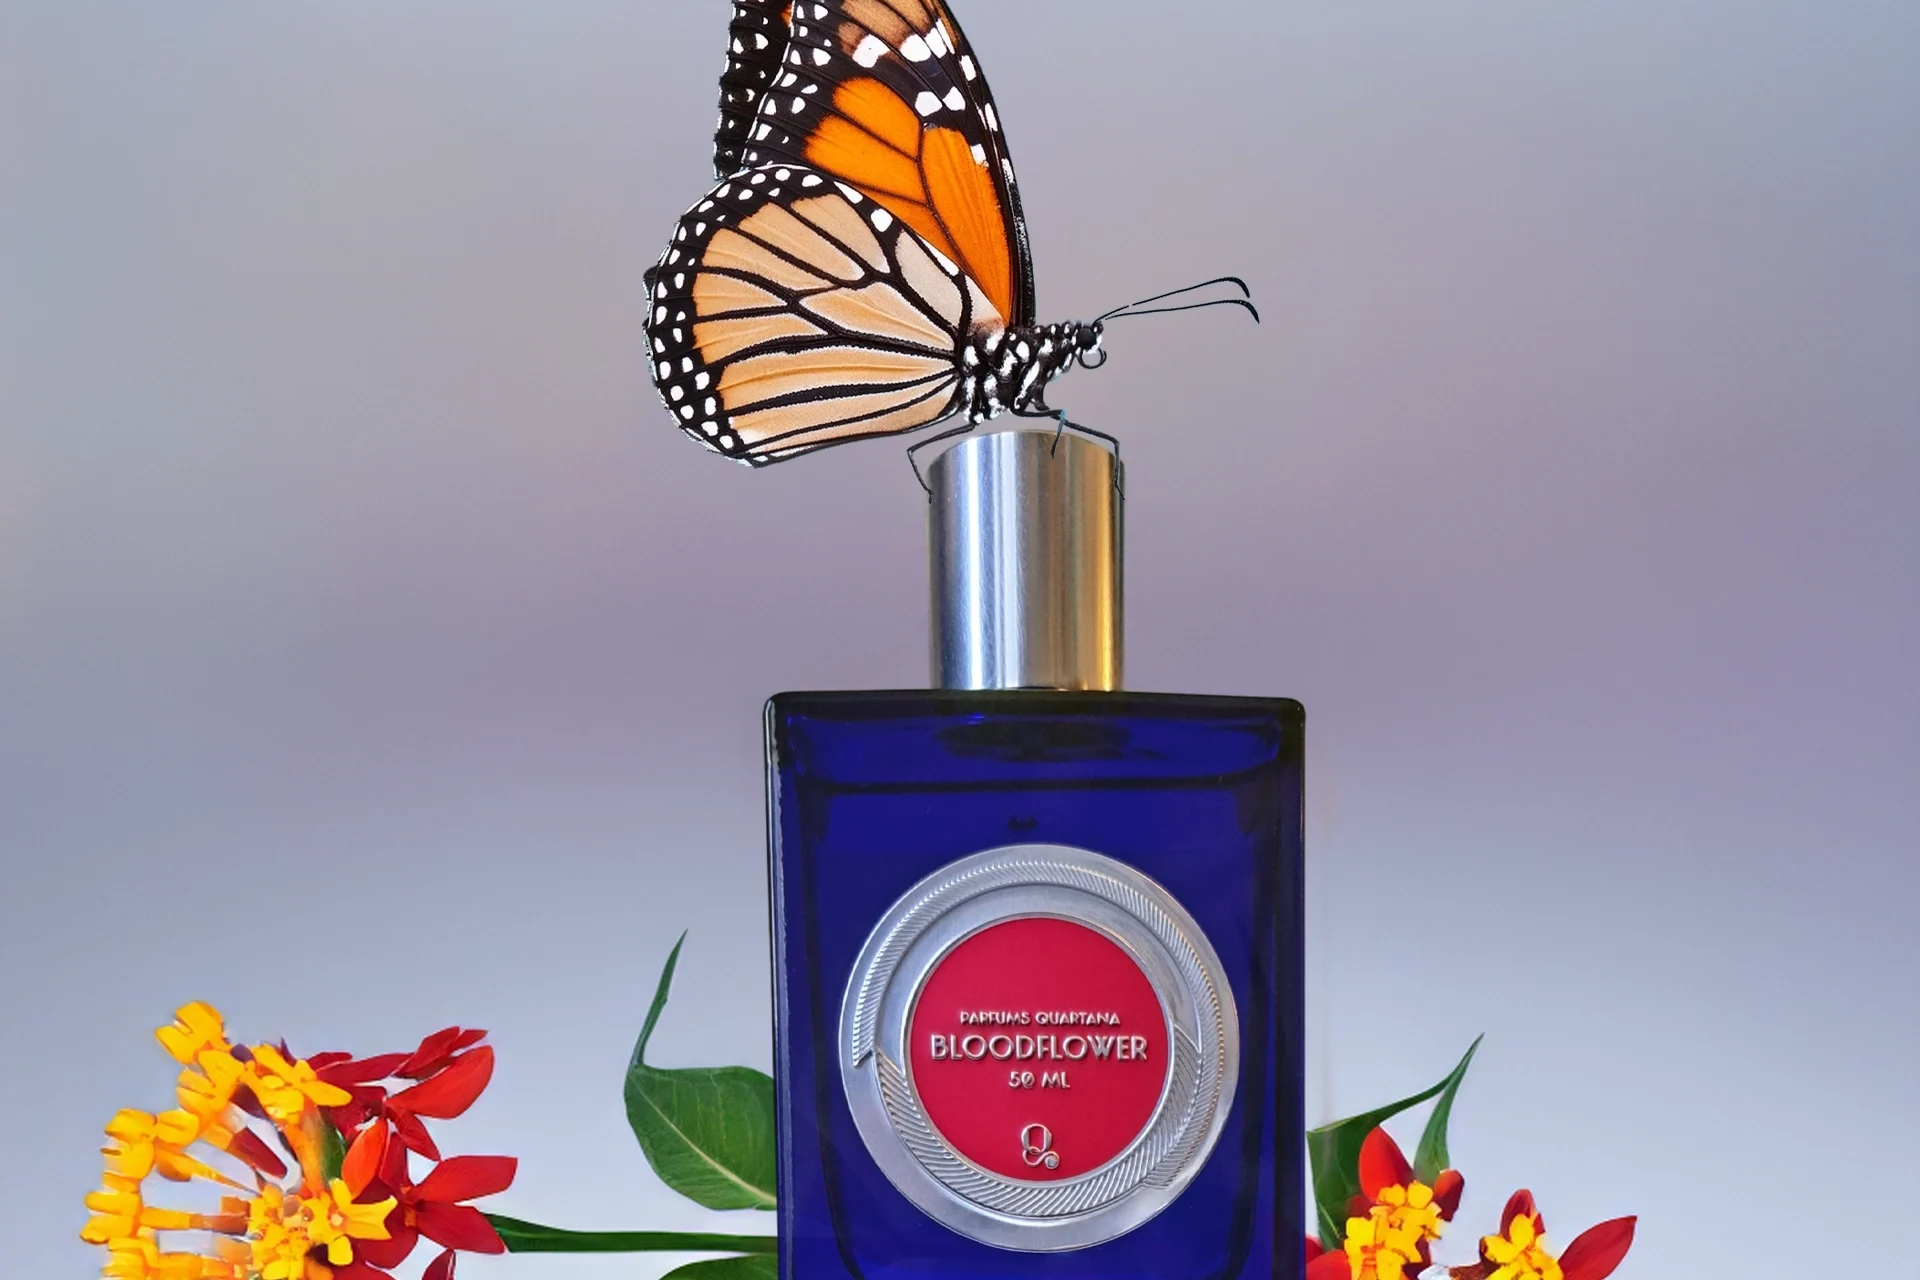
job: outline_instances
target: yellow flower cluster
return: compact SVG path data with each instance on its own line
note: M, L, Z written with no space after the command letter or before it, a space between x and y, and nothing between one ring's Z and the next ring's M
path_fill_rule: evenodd
M1355 1280L1404 1280L1410 1268L1416 1275L1425 1265L1421 1260L1421 1245L1438 1239L1443 1231L1443 1221L1431 1187L1416 1180L1404 1185L1382 1187L1366 1218L1348 1218L1344 1245Z
M1561 1264L1546 1252L1546 1240L1538 1231L1535 1215L1523 1213L1514 1217L1503 1235L1484 1237L1482 1241L1483 1252L1487 1260L1497 1266L1487 1280L1564 1280Z
M350 1102L348 1093L321 1080L306 1061L291 1060L273 1045L235 1046L227 1040L220 1013L202 1002L180 1008L174 1023L155 1032L163 1048L182 1065L176 1092L179 1107L156 1114L122 1109L108 1125L104 1185L85 1199L91 1215L80 1237L108 1250L103 1275L114 1280L332 1280L332 1269L352 1262L354 1239L387 1239L385 1220L395 1201L356 1205L345 1182L328 1176L322 1159L328 1127L320 1109ZM218 1213L202 1214L150 1205L144 1190L154 1174L173 1182L204 1180L235 1194L222 1195ZM235 1105L245 1092L267 1116L299 1163L299 1184L288 1190L275 1181L288 1172ZM160 1232L215 1232L208 1252L163 1251ZM222 1172L189 1150L198 1143L245 1165L246 1182Z

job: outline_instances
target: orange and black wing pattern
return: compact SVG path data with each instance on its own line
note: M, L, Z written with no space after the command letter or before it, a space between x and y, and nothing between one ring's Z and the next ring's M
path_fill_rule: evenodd
M978 372L968 364L974 342L1004 330L1003 319L979 286L905 222L859 191L812 168L775 162L736 173L683 216L665 256L648 274L651 296L647 330L655 383L681 430L711 450L757 467L848 440L916 431L962 409Z
M792 0L734 0L734 16L730 25L727 64L720 81L719 119L714 142L715 178L726 179L742 167L744 146L761 104L784 57L789 38Z
M887 209L975 282L1009 327L1034 323L1034 290L1031 257L1013 168L986 80L957 23L942 0L795 0L788 12L788 44L741 147L744 169L781 161L809 167L855 189Z

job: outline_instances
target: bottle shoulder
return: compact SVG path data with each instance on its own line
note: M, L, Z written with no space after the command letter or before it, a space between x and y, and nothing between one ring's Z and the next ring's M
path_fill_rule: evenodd
M1113 781L1220 777L1299 762L1304 721L1302 704L1290 699L1125 692L904 690L782 693L767 703L767 747L776 769L821 781L910 784L966 776L979 780L1066 776Z
M797 714L853 720L905 715L995 714L1016 715L1052 714L1089 717L1127 715L1174 717L1237 717L1264 715L1295 724L1304 723L1305 710L1301 703L1289 698L1131 691L1006 690L976 691L938 689L798 691L775 694L767 701L768 716Z

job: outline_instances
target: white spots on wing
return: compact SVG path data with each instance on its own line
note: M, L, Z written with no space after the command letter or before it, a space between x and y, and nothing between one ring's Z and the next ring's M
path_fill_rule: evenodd
M672 330L672 336L673 342L677 345L684 344L685 340L683 329L677 327Z
M729 185L722 185L714 194L717 199L724 199L729 195L730 189Z
M769 42L764 34L760 33L755 33L754 38L755 46L756 50L763 50L768 47Z
M725 448L731 450L737 448L739 443L737 437L728 434L720 436L719 443Z
M949 52L956 46L951 31L947 26L944 17L936 20L936 32Z
M791 170L783 167L775 170L774 176L777 181L784 182L790 179L791 175Z
M762 172L756 172L749 180L752 185L756 186L763 185L767 179L766 173Z
M670 377L673 371L673 367L670 361L661 361L656 365L657 376L657 380L664 380Z
M684 288L686 283L686 274L684 272L676 274L674 281L674 288Z
M802 87L801 91L804 96L810 97L816 94L819 88L818 83L809 83Z
M926 42L929 47L936 56L945 56L953 52L953 48L944 27L943 22L927 33Z
M961 110L965 105L965 97L958 88L950 88L944 99L945 105L950 109L957 111Z
M965 78L970 82L978 78L977 68L971 56L962 54L960 58L960 64Z
M703 408L706 413L711 414L716 413L718 408L718 403L715 397L710 396L705 399Z
M933 56L933 51L919 34L912 34L900 45L900 52L908 61L916 63L925 61Z
M801 181L801 186L806 189L810 189L822 185L823 181L817 174L806 174Z
M708 388L711 383L711 376L709 372L702 370L695 379L695 385L697 390L704 390Z
M652 340L653 349L656 354L661 354L665 352L666 348L666 343L657 337Z
M696 416L694 407L690 405L682 405L678 411L683 420L690 421Z
M710 437L717 435L719 431L719 424L711 420L701 422L701 428L704 433Z
M922 117L928 117L940 110L942 103L932 92L922 90L918 95L915 101L915 108Z
M790 72L783 76L780 82L782 87L791 87L797 83L799 78L796 73Z
M791 100L791 110L793 114L799 114L803 112L807 104L806 99L802 96L796 95Z
M983 105L983 114L990 128L995 132L999 132L999 126L994 108L991 103Z
M681 368L682 373L691 372L694 365L693 358L690 356L683 358Z
M976 163L985 166L987 163L987 155L983 146L977 143L972 145L971 152Z
M844 183L835 182L836 187L850 203L857 205L863 202L864 198L856 189Z
M812 50L812 60L816 66L826 66L830 60L831 56L828 49L817 47Z
M852 56L857 65L869 69L873 68L888 50L887 45L877 36L869 33L857 45Z
M876 230L884 232L890 228L893 222L891 214L885 209L876 207L870 215L870 219Z
M669 393L672 400L676 402L683 400L685 397L685 391L683 387L676 385L671 388Z
M829 10L827 5L817 3L812 6L813 13L816 20L825 21L829 15Z
M658 306L655 311L654 322L657 324L664 323L668 314L668 309L664 306Z

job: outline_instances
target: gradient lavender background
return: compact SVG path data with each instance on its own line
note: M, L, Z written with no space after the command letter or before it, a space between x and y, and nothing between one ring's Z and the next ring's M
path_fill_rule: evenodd
M1375 5L963 1L1021 161L1047 320L1231 269L1253 281L1267 325L1215 313L1116 329L1109 369L1069 380L1058 399L1127 442L1133 687L1299 696L1311 715L1311 1115L1326 1119L1427 1083L1482 1029L1489 1040L1456 1114L1470 1196L1453 1258L1524 1180L1560 1231L1638 1210L1643 1234L1623 1277L1817 1274L1847 1215L1900 1219L1919 1135L1915 829L1920 803L1920 7L1887 2ZM688 1208L655 1183L624 1128L618 1080L659 961L681 928L692 930L660 1061L768 1063L759 703L774 690L924 682L922 502L893 443L845 450L760 474L722 465L671 431L643 369L641 273L704 184L723 2L14 4L0 12L0 1070L9 1118L0 1185L10 1275L91 1274L98 1257L75 1240L100 1126L116 1107L162 1105L171 1077L147 1030L190 997L218 1002L242 1033L378 1052L451 1020L492 1027L502 1067L449 1146L521 1155L521 1184L495 1207L575 1227L771 1225ZM674 1259L481 1259L466 1277L648 1277ZM1856 1264L1901 1267L1873 1230L1847 1245Z

